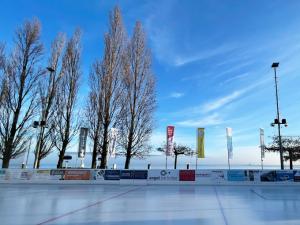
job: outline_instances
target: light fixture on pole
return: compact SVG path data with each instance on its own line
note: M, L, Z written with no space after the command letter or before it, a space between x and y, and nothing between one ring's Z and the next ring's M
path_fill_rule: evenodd
M278 87L277 82L278 84L277 77L276 69L278 68L279 64L279 62L275 62L270 66L274 69L275 87L276 103L277 117L271 125L272 126L274 127L276 123L278 127L278 139L279 143L280 159L281 170L285 169L284 168L283 155L282 145L281 134L281 124L287 126L287 122L286 119L284 119L280 120L279 102L278 97Z

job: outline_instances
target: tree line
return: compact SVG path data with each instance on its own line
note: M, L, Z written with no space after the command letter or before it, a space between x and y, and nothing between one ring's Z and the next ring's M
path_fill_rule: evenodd
M58 154L57 168L62 168L65 154L80 127L85 125L89 130L89 138L92 144L92 158L91 167L96 168L97 157L101 157L100 168L106 168L109 148L109 136L111 128L117 128L119 133L117 143L119 153L126 156L125 169L129 169L131 157L141 157L149 152L149 141L153 128L154 122L153 115L156 107L155 84L155 78L152 70L150 50L147 46L145 33L140 22L136 22L132 36L128 37L122 19L120 9L116 6L110 14L108 30L104 36L104 50L102 58L92 63L89 76L89 89L87 98L84 106L78 106L78 95L83 75L81 62L82 58L81 33L80 29L76 29L71 37L67 38L65 34L59 33L53 41L50 50L47 50L41 40L41 23L36 19L27 21L15 31L13 49L7 49L4 43L0 43L0 156L2 160L2 168L8 168L11 159L17 158L25 153L32 138L36 138L36 145L34 149L36 167L39 168L41 161L56 150ZM83 113L79 113L81 107L85 108Z

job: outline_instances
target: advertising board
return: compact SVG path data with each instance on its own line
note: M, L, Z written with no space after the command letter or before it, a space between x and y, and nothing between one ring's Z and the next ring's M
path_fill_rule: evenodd
M148 175L148 171L146 170L121 170L120 173L120 179L147 179Z
M258 170L248 170L247 172L248 180L251 181L260 181L260 171Z
M33 175L32 179L35 180L49 180L50 178L50 170L36 170Z
M300 182L300 171L299 170L295 170L294 173L294 182Z
M2 169L0 169L0 180L5 180L6 172L6 170Z
M245 170L230 170L228 171L227 172L227 180L230 181L245 181L249 180L247 178L247 171Z
M90 171L88 170L66 170L64 176L64 180L90 180Z
M270 171L261 171L260 176L260 180L263 182L272 182L276 181L276 171L274 170Z
M104 180L104 178L105 170L92 170L91 173L91 179L94 180Z
M216 183L221 182L225 180L224 177L224 171L222 170L196 170L195 173L195 178L198 183Z
M50 180L62 180L64 179L64 175L65 171L64 170L56 169L52 169L54 170L50 170Z
M105 170L104 177L105 180L120 180L120 170Z
M294 182L294 171L289 170L291 171L286 170L282 171L278 170L277 172L276 170L276 181L279 182Z
M177 170L149 170L148 173L148 180L153 181L179 181L179 171Z
M179 173L179 181L195 181L195 170L180 170Z

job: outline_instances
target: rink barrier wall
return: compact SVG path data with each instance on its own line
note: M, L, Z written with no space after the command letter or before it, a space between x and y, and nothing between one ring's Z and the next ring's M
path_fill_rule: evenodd
M300 185L300 170L259 170L241 169L223 170L219 169L207 170L203 169L199 170L167 170L163 169L141 170L112 170L90 169L40 169L36 170L32 169L0 169L0 183L5 183L56 184L108 184L141 185L160 185L167 184L174 185L178 184L205 185L272 185Z

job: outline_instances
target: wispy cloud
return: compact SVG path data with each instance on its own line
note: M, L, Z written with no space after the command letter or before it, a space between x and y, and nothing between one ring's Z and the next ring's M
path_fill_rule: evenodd
M193 54L189 53L188 55L185 55L177 53L177 54L173 60L174 60L174 65L177 66L182 66L186 64L202 60L209 59L209 58L224 54L234 50L235 48L230 45L222 45L218 47L213 49L208 50L204 50L197 54Z
M223 119L222 119L218 113L213 113L213 114L202 118L194 119L185 120L177 122L177 126L178 125L186 127L205 127L209 126L218 125L224 123Z
M201 107L203 109L201 110L203 113L207 113L209 112L220 108L227 104L228 104L238 98L244 93L245 93L245 90L237 90L239 91L235 91L228 95L222 97L210 102L206 103Z
M172 92L169 96L169 98L180 98L184 96L185 94L181 92Z

